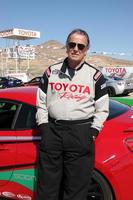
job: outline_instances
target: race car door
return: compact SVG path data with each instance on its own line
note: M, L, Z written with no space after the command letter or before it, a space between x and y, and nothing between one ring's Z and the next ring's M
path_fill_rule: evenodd
M12 173L16 163L16 132L13 127L14 122L16 113L19 106L15 103L11 101L7 100L3 99L5 100L0 100L0 186L6 184L10 179L12 175Z

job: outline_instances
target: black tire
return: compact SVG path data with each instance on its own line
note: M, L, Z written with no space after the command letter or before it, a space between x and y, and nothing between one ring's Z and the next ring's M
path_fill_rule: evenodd
M130 93L126 92L121 95L122 96L129 96L129 94Z
M2 89L5 89L7 87L4 85L3 84Z
M87 200L115 200L115 197L114 199L113 194L111 188L109 184L106 180L101 174L96 171L94 171L91 183L90 188L88 192L88 195Z

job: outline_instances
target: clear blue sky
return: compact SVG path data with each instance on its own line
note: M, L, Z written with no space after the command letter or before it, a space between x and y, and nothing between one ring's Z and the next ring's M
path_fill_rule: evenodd
M71 30L75 28L80 28L85 29L88 33L90 37L91 42L91 46L90 51L102 52L103 51L107 52L122 53L130 54L133 59L133 0L65 0L3 0L5 1L0 0L0 30L3 30L11 28L19 28L35 30L41 32L41 38L39 39L33 40L29 43L36 44L40 44L49 40L56 40L60 42L65 44L66 37ZM0 38L0 47L3 42Z

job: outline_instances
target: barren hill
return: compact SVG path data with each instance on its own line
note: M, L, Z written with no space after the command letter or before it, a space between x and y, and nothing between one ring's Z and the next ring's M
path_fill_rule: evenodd
M35 76L42 74L44 72L45 68L54 63L62 61L66 56L66 52L65 45L57 41L51 40L50 41L43 43L39 45L35 46L36 52L36 56L35 60L30 60L29 63L29 73ZM133 66L133 61L129 61L125 60L117 59L110 57L102 55L98 55L94 54L95 55L90 55L88 51L88 55L86 57L87 62L97 67L100 66L112 67L121 66ZM27 63L26 59L25 61L19 60L19 67L21 70L24 69L27 64ZM15 67L15 60L14 62L11 58L9 61L8 59L8 66L10 69L14 69ZM0 63L2 63L1 57L0 59Z

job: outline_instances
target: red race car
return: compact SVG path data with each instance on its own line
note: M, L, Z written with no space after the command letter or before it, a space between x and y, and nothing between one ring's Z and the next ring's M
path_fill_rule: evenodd
M36 107L35 108L37 87L30 87L22 87L6 89L1 89L0 92L0 198L8 199L33 200L35 199L34 190L35 192L36 176L36 164L38 156L38 144L41 138L39 132L35 119ZM96 155L95 168L92 179L90 189L88 192L88 200L133 200L133 194L132 190L133 182L133 108L110 99L110 113L108 119L105 123L103 129L96 140Z

